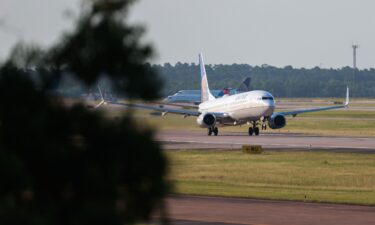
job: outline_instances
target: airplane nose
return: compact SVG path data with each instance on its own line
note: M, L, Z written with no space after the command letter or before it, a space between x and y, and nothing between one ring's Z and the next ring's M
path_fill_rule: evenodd
M275 104L273 100L271 100L264 102L264 103L266 107L265 113L263 113L267 116L271 116L273 114L275 106Z
M273 114L274 110L275 107L272 105L268 105L266 108L265 112L264 113L265 116L271 116Z
M265 106L272 107L276 106L275 105L274 100L267 100L269 101L264 101Z

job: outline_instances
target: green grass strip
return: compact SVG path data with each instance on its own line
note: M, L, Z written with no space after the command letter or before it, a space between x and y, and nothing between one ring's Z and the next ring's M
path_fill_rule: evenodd
M270 152L260 155L250 155L244 154L239 151L188 151L167 152L170 162L170 169L171 173L169 178L174 184L174 193L187 194L217 196L257 198L265 199L296 200L314 202L325 202L370 205L375 205L375 155L367 154L316 152Z

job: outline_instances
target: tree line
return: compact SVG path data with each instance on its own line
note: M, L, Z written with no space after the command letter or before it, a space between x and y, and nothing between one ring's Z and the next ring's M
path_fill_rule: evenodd
M215 65L206 65L206 70L211 89L220 89L226 87L230 87L237 88L244 78L251 77L251 89L256 90L267 90L278 97L343 97L347 86L350 88L352 97L363 97L370 98L375 97L375 68L361 70L345 67L337 69L328 69L316 67L311 69L301 68L294 68L291 66L280 68L268 65L254 66L246 64L236 64L228 65L219 64ZM200 89L200 76L199 65L178 62L174 65L167 63L160 65L152 65L153 69L159 72L160 76L164 80L163 94L168 95L172 94L179 90L186 89Z

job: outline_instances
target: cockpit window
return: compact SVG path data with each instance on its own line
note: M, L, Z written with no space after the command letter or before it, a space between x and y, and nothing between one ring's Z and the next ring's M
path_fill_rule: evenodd
M273 97L262 97L262 100L273 100Z

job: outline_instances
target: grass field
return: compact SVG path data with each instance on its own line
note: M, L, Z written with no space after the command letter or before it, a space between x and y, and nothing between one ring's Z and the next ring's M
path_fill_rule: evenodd
M345 111L335 110L337 111L310 113L300 115L295 118L287 117L287 124L284 128L275 130L269 129L266 131L261 131L267 133L297 133L315 135L342 136L350 136L375 137L375 112L361 111ZM163 117L159 116L150 116L148 111L137 111L136 118L139 124L148 125L160 130L203 130L197 126L195 117L189 117L184 119L182 116L169 114ZM220 128L220 132L247 132L247 125L231 127L224 127Z
M335 110L301 114L295 118L287 117L287 125L282 129L262 131L262 132L281 133L296 133L313 135L344 136L375 137L375 100L371 99L358 99L353 100L349 109ZM137 121L140 126L150 126L159 130L203 130L196 125L196 117L190 117L184 118L180 115L167 114L165 117L150 115L151 111L147 110L135 110L134 114ZM283 104L288 105L292 104L294 108L305 108L332 105L333 99L282 99ZM220 132L247 132L247 125L240 127L226 127L220 128ZM107 110L107 114L111 117L115 117L121 115L125 110L117 109L115 110ZM366 108L354 108L360 105ZM283 108L278 111L288 111Z
M375 155L342 153L314 152L269 152L259 155L248 155L238 151L199 151L190 150L186 151L170 151L166 153L170 161L170 169L171 173L169 179L175 184L174 193L219 196L242 197L269 199L294 200L317 202L327 202L370 205L375 205Z
M239 151L202 151L189 150L185 151L166 151L170 164L170 174L168 179L174 184L174 193L219 196L259 198L264 199L297 200L301 201L375 205L375 154L330 153L321 151L307 152L269 152L259 155L246 155ZM318 135L347 136L366 136L375 137L375 112L364 109L352 109L346 110L333 110L299 115L295 118L287 117L287 126L279 130L269 129L265 132L296 133ZM203 130L196 125L196 117L184 118L179 115L169 114L163 117L150 115L150 111L142 110L135 110L134 115L138 124L142 126L149 126L159 130ZM221 132L246 132L248 126L219 128ZM108 110L108 116L115 117L122 114L123 110ZM374 100L369 104L362 100L356 106L375 107ZM296 101L296 106L303 108L309 107L309 103ZM327 104L322 104L317 100L312 100L314 107Z
M294 200L314 202L324 202L371 205L375 205L375 154L330 153L321 151L307 152L269 152L259 155L246 155L239 151L202 151L188 150L186 151L166 151L167 156L170 160L170 172L169 179L174 185L174 193L219 196L242 197L269 199ZM287 126L279 130L269 129L265 132L296 133L318 135L347 136L366 136L375 137L375 111L351 109L349 110L336 110L303 114L295 118L287 117ZM152 116L148 110L135 110L134 115L137 122L140 126L150 126L158 130L203 130L197 126L195 117L189 117L185 119L180 115ZM246 132L248 126L220 128L221 132ZM109 117L116 117L122 114L124 110L118 109L107 111ZM366 103L360 102L366 107Z

